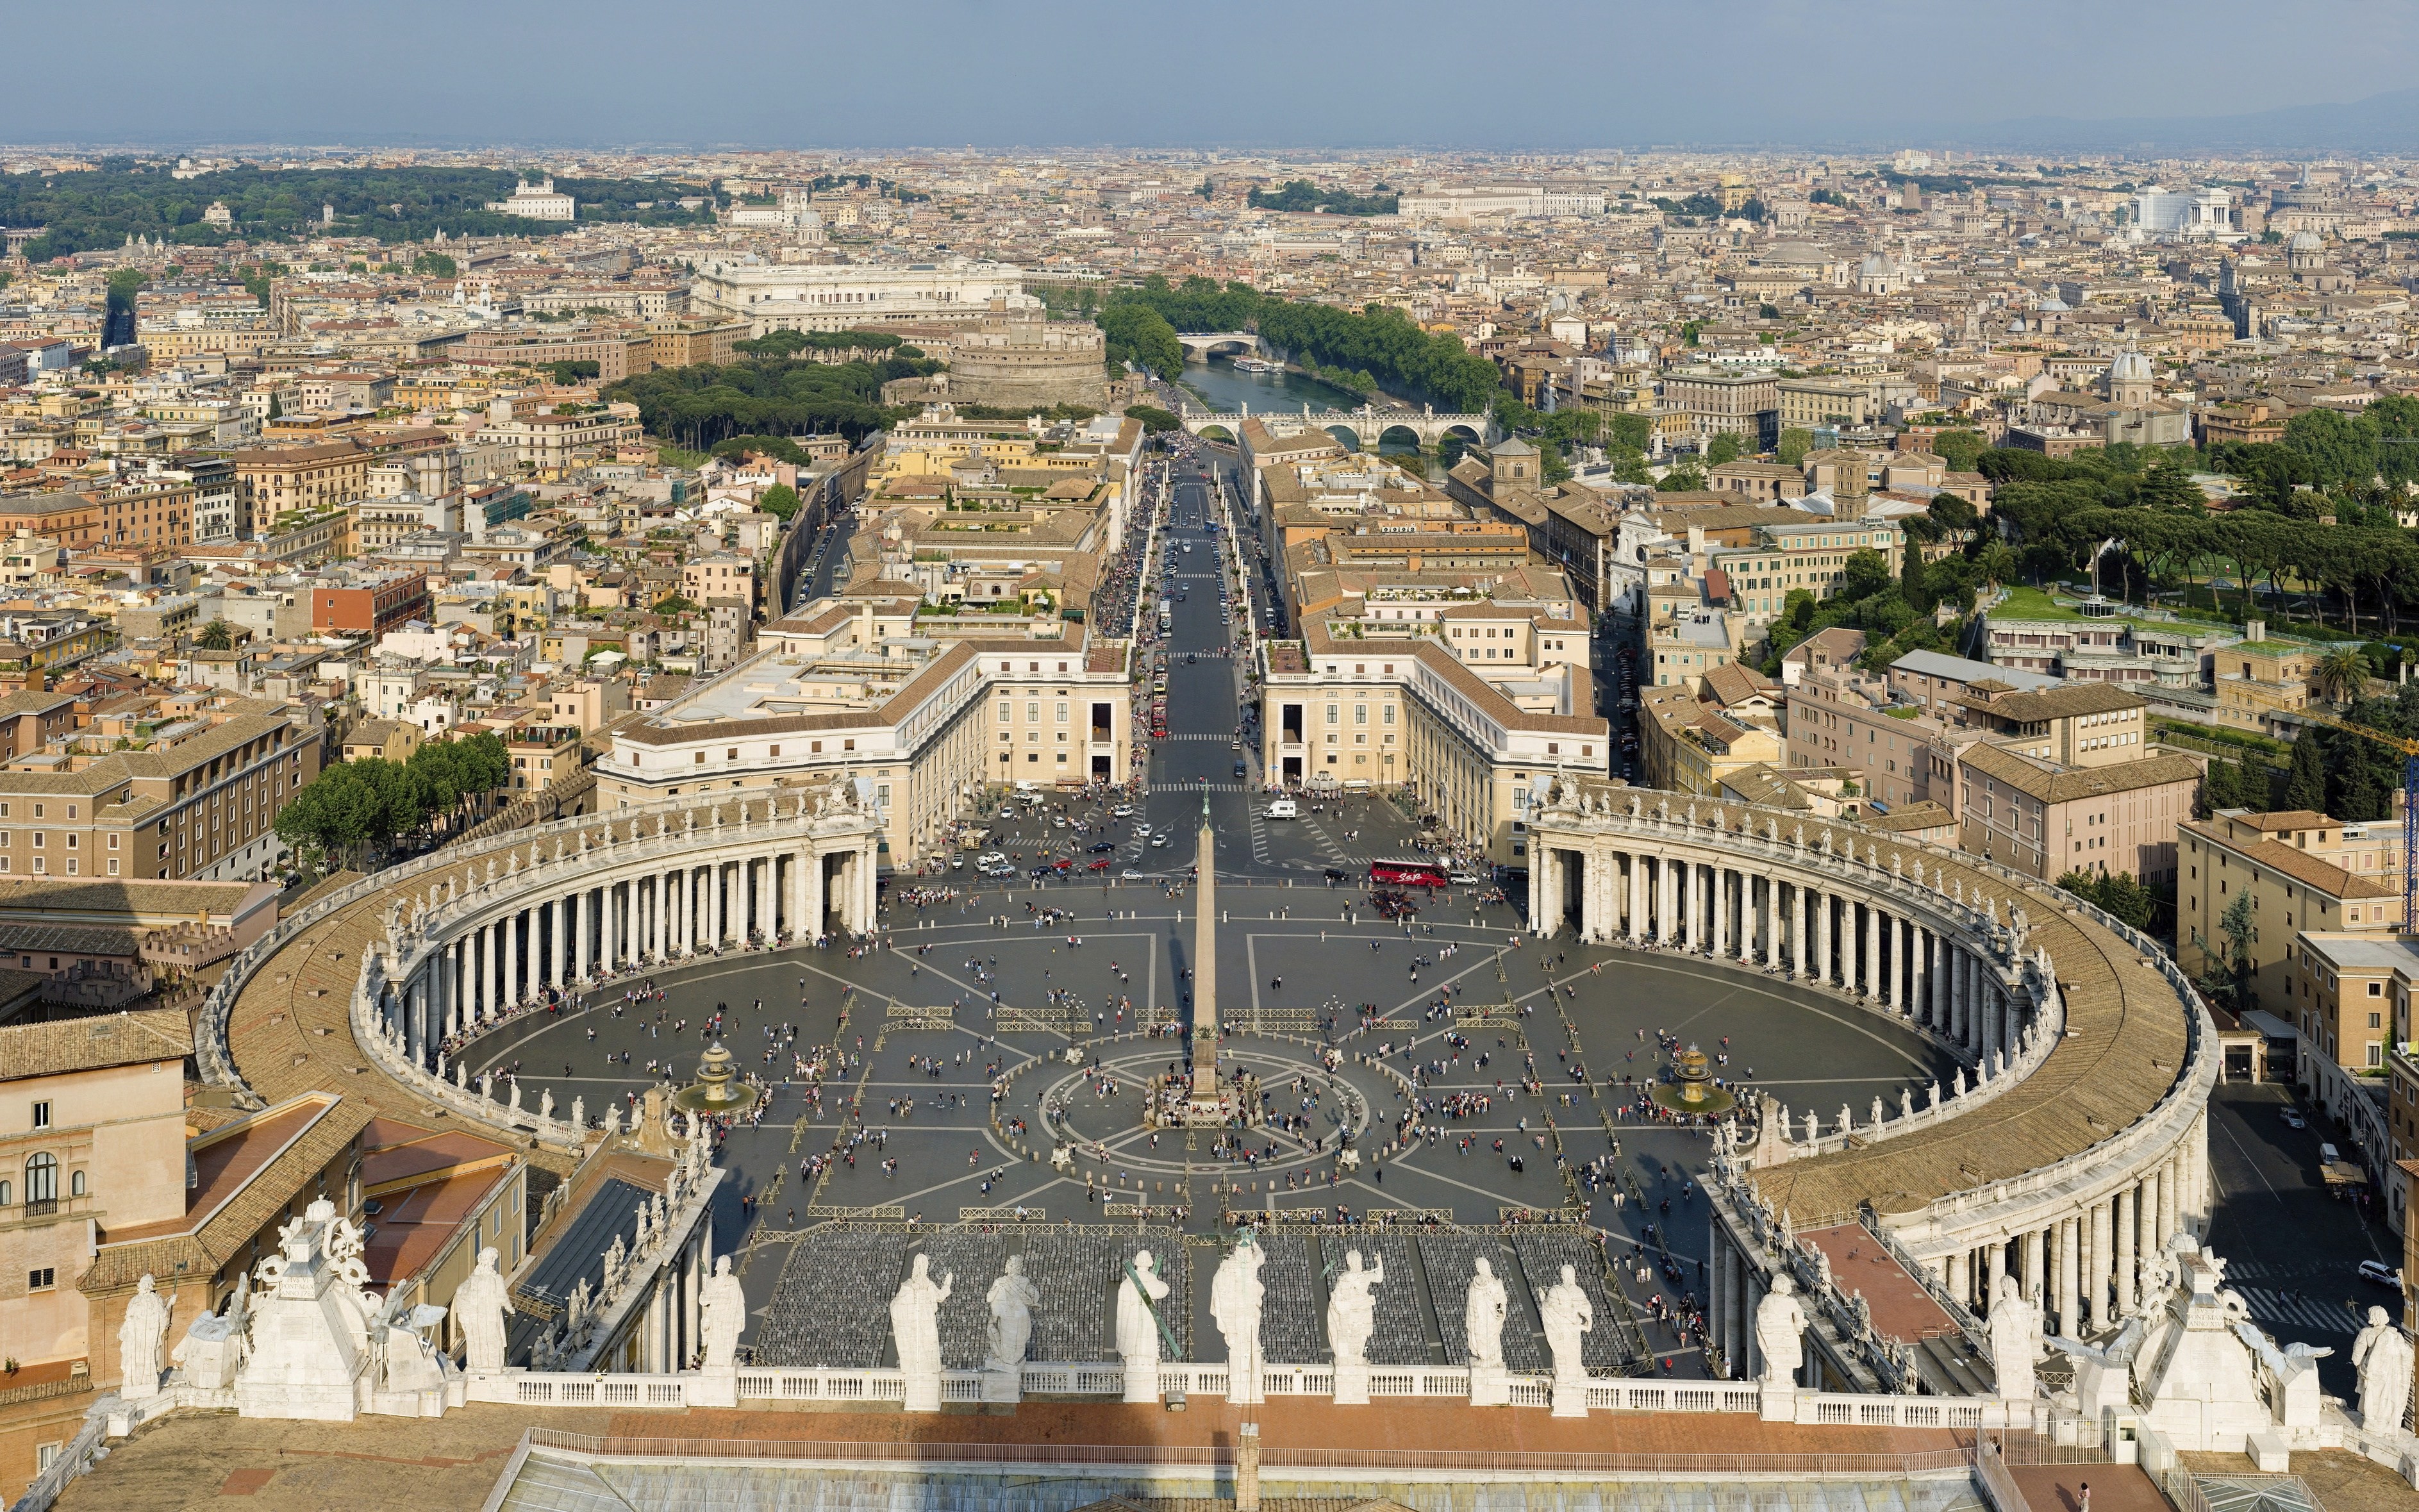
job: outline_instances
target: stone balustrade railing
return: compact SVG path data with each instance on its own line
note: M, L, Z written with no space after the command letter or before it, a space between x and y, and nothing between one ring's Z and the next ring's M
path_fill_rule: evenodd
M1838 1393L1768 1388L1755 1381L1698 1381L1591 1378L1586 1395L1590 1411L1764 1415L1768 1407L1786 1413L1777 1420L1808 1425L1964 1429L2003 1428L2047 1429L2052 1410L2047 1401L2007 1401L1996 1398ZM696 1392L700 1372L666 1375L516 1370L470 1380L469 1399L510 1404L679 1409L711 1400ZM905 1377L897 1367L810 1368L742 1365L736 1368L738 1400L825 1403L904 1401ZM1020 1385L1025 1395L1116 1396L1124 1393L1125 1367L1114 1362L1025 1364ZM1386 1397L1468 1399L1471 1372L1462 1365L1369 1366L1371 1406ZM1224 1397L1230 1387L1229 1368L1225 1363L1161 1362L1159 1393ZM1264 1365L1262 1391L1266 1396L1324 1396L1334 1389L1332 1365ZM984 1373L977 1368L942 1371L943 1403L980 1402ZM1511 1375L1512 1405L1544 1408L1551 1404L1552 1380L1548 1375Z
M465 842L362 879L313 903L229 960L228 970L204 1001L196 1031L196 1056L207 1084L233 1088L245 1100L257 1103L234 1063L227 1035L232 1006L263 963L321 922L377 896L394 898L382 944L363 952L347 1009L357 1044L388 1074L449 1111L525 1134L547 1146L576 1150L583 1134L575 1120L506 1106L432 1072L413 1057L383 1010L389 984L408 981L456 936L506 912L553 901L560 892L614 884L625 870L646 876L671 863L701 864L716 859L715 846L754 847L786 832L805 835L817 822L805 793L657 800L603 815L577 816ZM734 805L740 820L688 828L687 817ZM440 877L457 884L449 897L414 885ZM591 970L581 981L609 980L607 974Z

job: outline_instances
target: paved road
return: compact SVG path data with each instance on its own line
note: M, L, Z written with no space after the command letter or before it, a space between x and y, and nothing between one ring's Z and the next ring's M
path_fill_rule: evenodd
M2209 1240L2259 1324L2283 1340L2304 1339L2337 1350L2319 1365L2326 1391L2348 1396L2357 1388L2347 1350L2369 1305L2382 1305L2398 1317L2399 1300L2392 1290L2360 1279L2358 1262L2373 1258L2399 1266L2399 1242L2373 1210L2330 1196L2318 1175L2319 1133L2288 1128L2278 1115L2291 1101L2288 1089L2276 1084L2230 1083L2218 1088L2211 1104L2210 1149L2217 1194Z

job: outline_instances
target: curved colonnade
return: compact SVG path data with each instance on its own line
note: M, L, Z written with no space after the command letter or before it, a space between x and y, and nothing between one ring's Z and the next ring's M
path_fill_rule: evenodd
M554 822L435 853L318 897L238 956L204 1003L195 1051L206 1081L264 1103L330 1082L308 1036L328 1037L341 1022L362 1053L414 1099L566 1151L578 1149L584 1131L551 1108L523 1108L470 1083L444 1046L541 999L544 990L571 991L630 970L659 968L751 945L773 946L862 934L873 928L879 823L844 787L675 800ZM259 1042L283 1027L302 1047L283 1066ZM342 1017L317 1008L324 998L342 1003ZM239 1037L256 1047L239 1056Z
M1890 1249L1951 1321L1968 1333L2008 1275L2048 1313L2051 1330L2072 1335L2107 1327L2143 1294L2146 1274L2172 1233L2203 1229L2211 1202L2206 1103L2218 1075L2215 1026L2187 977L2149 939L2067 894L1973 858L1783 811L1590 781L1563 782L1532 815L1531 920L1537 933L1669 949L1738 963L1832 990L1947 1047L1974 1072L1976 1086L1939 1102L1783 1118L1769 1101L1753 1145L1718 1146L1710 1316L1718 1344L1737 1373L1755 1370L1753 1312L1774 1274L1792 1271L1836 1322L1834 1374L1857 1386L1898 1390L1903 1350L1874 1335L1869 1313L1829 1290L1829 1264L1803 1236L1823 1227L1860 1224Z

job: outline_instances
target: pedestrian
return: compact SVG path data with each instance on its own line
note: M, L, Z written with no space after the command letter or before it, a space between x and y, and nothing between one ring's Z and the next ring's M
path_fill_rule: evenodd
M2079 1486L2078 1505L2077 1512L2090 1512L2090 1500L2091 1492L2089 1483L2086 1481Z

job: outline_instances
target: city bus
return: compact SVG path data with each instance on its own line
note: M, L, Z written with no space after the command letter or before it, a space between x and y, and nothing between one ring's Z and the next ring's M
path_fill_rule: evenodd
M1442 867L1427 861L1404 859L1380 859L1370 862L1367 880L1373 886L1442 888L1450 885L1448 875Z

